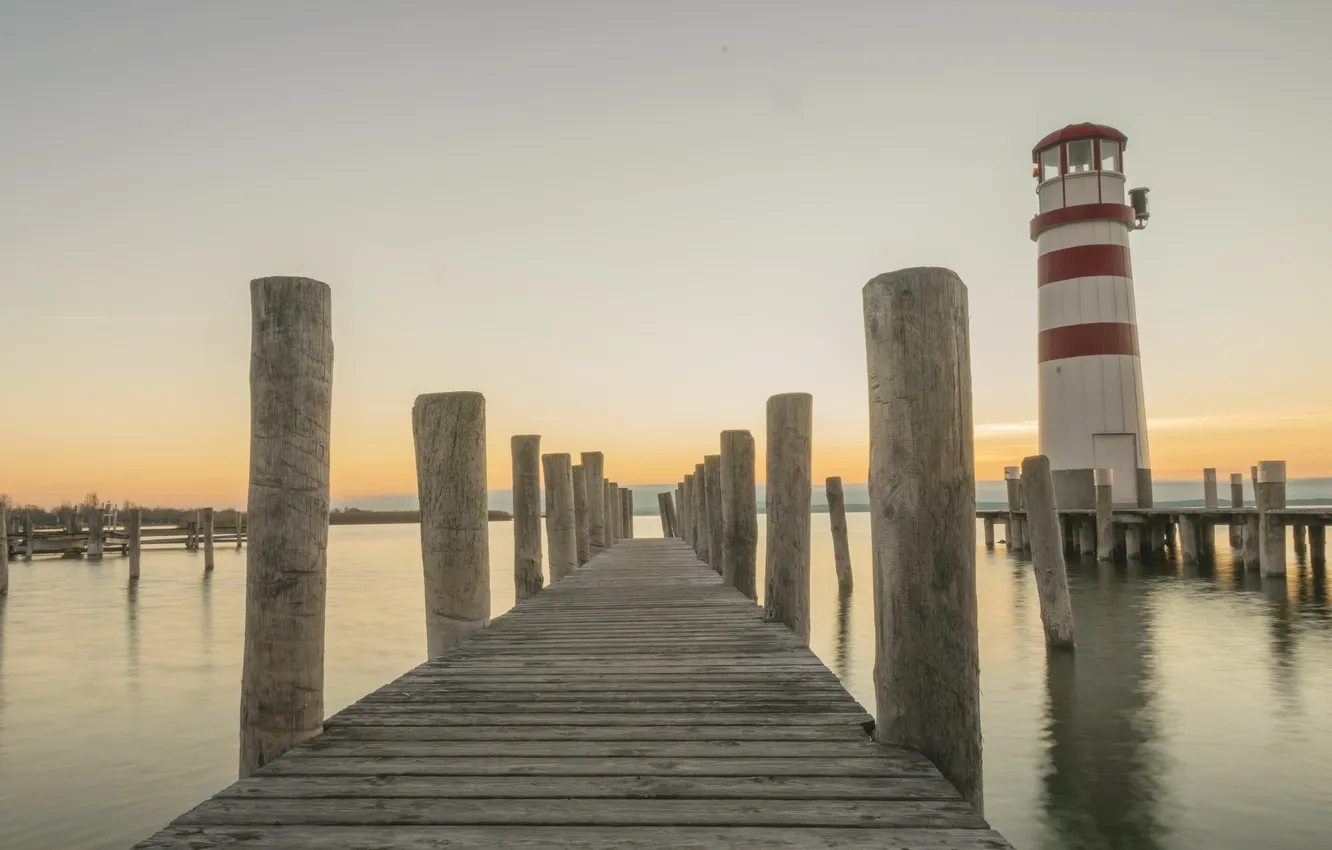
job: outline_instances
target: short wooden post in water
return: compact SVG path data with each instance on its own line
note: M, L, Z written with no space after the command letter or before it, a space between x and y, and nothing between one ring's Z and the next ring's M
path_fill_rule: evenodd
M1305 535L1306 527L1305 523L1301 522L1293 522L1291 525L1291 533L1294 555L1298 558L1303 557L1307 554L1306 539Z
M1142 555L1142 526L1136 523L1130 523L1125 526L1125 542L1126 558L1130 560L1140 560Z
M1166 533L1165 524L1158 519L1151 519L1148 529L1150 550L1154 556L1164 556L1166 545Z
M605 509L603 476L604 468L604 455L600 452L582 452L581 458L585 473L588 509L589 559L599 554L609 547Z
M541 518L540 435L513 435L511 439L514 554L514 583L516 600L521 601L537 594L544 584Z
M86 555L89 560L99 560L103 557L104 539L104 515L100 506L94 504L87 513L87 532Z
M709 542L709 553L708 562L718 574L723 573L723 509L721 484L720 455L705 455L705 501L708 514Z
M1200 557L1199 530L1196 518L1192 515L1181 513L1178 517L1178 525L1180 541L1180 550L1182 563L1197 563Z
M1096 501L1096 523L1097 557L1101 560L1112 560L1115 544L1115 535L1113 515L1113 470L1106 468L1096 468L1093 475Z
M674 536L674 531L670 514L671 492L663 492L658 494L658 504L663 538L668 539Z
M1257 571L1260 566L1260 519L1258 514L1247 514L1241 533L1242 551L1242 561L1246 571Z
M589 542L589 518L587 480L584 467L579 464L571 466L571 473L576 536L577 566L587 563L590 557Z
M550 580L552 584L566 577L578 567L578 547L571 457L568 453L542 454L542 465L545 482L546 528L550 566Z
M1021 495L1020 468L1016 466L1006 466L1004 471L1009 514L1006 533L1006 545L1009 550L1020 552L1025 549L1025 545L1021 512Z
M835 568L839 586L842 591L850 591L853 587L853 580L850 557L844 495L842 481L838 475L826 478L825 488L834 553ZM986 518L986 535L987 547L993 548L993 521Z
M1286 508L1286 461L1261 461L1258 466L1258 492L1260 574L1265 577L1286 575L1285 522L1274 513Z
M327 540L329 508L329 442L334 348L331 336L331 295L328 285L306 278L272 277L251 282L252 350L250 365L251 425L250 467L247 506L250 516L240 723L240 775L243 779L298 743L321 732L323 716L323 675Z
M956 275L947 269L920 267L877 277L863 288L868 367L871 466L869 480L875 585L876 652L875 657L876 739L920 750L979 812L983 804L976 579L972 401L966 288Z
M995 522L994 518L988 516L983 519L984 541L986 548L992 550L995 545Z
M246 522L244 513L237 512L236 519L236 550L239 551L242 549L243 537L245 530Z
M766 479L765 621L785 623L807 644L810 636L810 553L812 438L812 396L807 393L788 393L769 397L766 409L767 446Z
M31 513L26 513L24 519L24 561L31 561L34 555L35 541L35 523Z
M1308 528L1310 563L1315 569L1326 566L1326 527L1322 522L1310 523Z
M9 583L9 558L8 527L9 521L7 509L0 503L0 596L8 595Z
M204 552L204 567L206 571L214 569L214 535L215 513L213 508L203 508L201 512L201 518Z
M1244 504L1243 487L1243 478L1242 473L1232 473L1230 477L1231 507L1237 509L1242 508ZM1232 549L1239 549L1242 545L1242 522L1233 517L1229 527L1230 531L1229 538Z
M692 504L694 520L694 549L698 558L705 563L709 560L711 548L706 499L706 470L704 462L695 465L693 476L693 491Z
M720 433L720 476L722 515L722 574L724 583L735 588L751 600L757 600L756 575L757 526L756 477L756 450L754 438L748 430L725 430Z
M425 595L427 654L433 659L490 622L490 573L488 555L488 523L485 398L478 392L449 392L418 395L412 413L420 513L420 526Z
M1063 541L1055 505L1055 493L1049 459L1044 454L1023 459L1021 473L1026 505L1026 513L1032 559L1047 644L1060 647L1071 647L1074 643L1073 614L1069 595Z
M1096 521L1092 518L1080 517L1077 524L1078 542L1078 550L1080 555L1094 555L1098 552L1096 546L1097 528Z
M129 562L129 576L131 580L137 580L140 576L142 532L142 508L130 508L127 520L127 542Z

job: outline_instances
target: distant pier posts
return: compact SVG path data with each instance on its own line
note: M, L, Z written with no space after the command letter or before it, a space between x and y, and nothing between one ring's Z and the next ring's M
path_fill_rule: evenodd
M1166 548L1167 524L1159 519L1152 519L1148 524L1149 544L1150 550L1153 555L1157 557L1164 557Z
M545 483L546 503L546 529L549 554L551 584L566 577L578 567L578 547L571 456L566 453L541 455Z
M1126 559L1131 560L1140 560L1142 556L1142 533L1143 525L1135 523L1130 523L1125 525L1124 531L1125 535L1125 547Z
M1005 466L1004 471L1009 514L1006 532L1006 541L1009 551L1021 552L1026 548L1022 517L1020 515L1021 507L1021 491L1020 468L1016 466Z
M87 525L87 532L86 555L89 560L100 560L104 553L104 515L100 506L94 505L89 510L86 517Z
M983 805L977 606L975 574L975 503L973 477L973 422L966 286L952 271L939 268L917 268L881 275L863 287L870 414L870 492L876 607L876 652L875 657L876 739L921 751L979 812Z
M621 527L622 513L618 484L611 481L606 481L604 490L606 523L608 530L607 539L613 545L619 542L622 537L622 531Z
M842 481L838 475L826 478L825 489L833 546L835 567L839 588L844 592L852 589L853 585L844 495ZM993 520L986 518L987 548L993 548Z
M1258 466L1258 480L1257 501L1259 517L1259 553L1260 575L1265 576L1284 576L1286 571L1285 530L1284 521L1273 512L1286 509L1286 461L1261 461Z
M77 532L77 524L75 511L71 508L62 508L59 512L59 520L61 525L69 535L75 535Z
M674 537L674 528L671 513L672 498L670 492L658 493L658 502L663 538L668 539Z
M247 777L294 745L321 732L323 716L323 674L329 486L329 444L334 344L331 337L331 294L327 285L307 278L273 277L252 281L251 434L249 487L250 541L247 556L246 606L240 722L240 777Z
M1311 524L1308 526L1310 563L1316 569L1326 566L1326 526L1320 522Z
M1307 552L1306 539L1306 524L1303 522L1292 522L1291 527L1291 533L1294 554L1297 558L1306 556Z
M584 468L587 503L589 546L589 559L599 554L609 547L607 532L603 479L604 459L602 452L583 452L580 457Z
M1231 507L1237 509L1244 507L1243 482L1243 473L1231 473L1230 478ZM1232 518L1229 528L1229 537L1231 549L1240 549L1242 545L1242 522Z
M699 463L694 466L693 479L692 511L694 518L694 549L698 558L706 563L710 556L710 548L708 518L706 500L706 472L704 463Z
M1046 640L1050 646L1071 647L1074 643L1073 613L1068 588L1063 539L1055 506L1055 493L1049 459L1044 454L1024 459L1022 463L1022 484L1027 503L1027 527ZM1134 557L1133 548L1130 541L1130 557ZM1130 526L1129 531L1136 531L1137 526Z
M723 510L721 486L721 459L719 455L705 455L705 499L708 516L709 538L709 553L708 562L718 574L722 574L724 569L723 556Z
M678 539L685 539L684 528L686 520L686 508L684 496L684 484L682 479L676 486L676 495L672 505L672 520L675 534L673 535Z
M543 586L544 578L542 570L541 483L540 435L516 435L511 438L514 551L514 580L516 600L521 601L537 594Z
M1199 524L1196 517L1186 513L1181 513L1178 517L1178 524L1180 544L1181 563L1197 563L1200 558L1200 545Z
M810 549L813 400L809 393L788 393L769 397L766 409L767 444L765 582L765 621L785 623L807 644L810 636Z
M142 508L130 508L127 519L127 546L129 561L129 579L138 580L140 576L142 533Z
M577 565L582 566L590 559L589 522L589 501L585 468L579 464L571 466L571 477L573 492L573 503L575 523L576 539Z
M200 512L196 510L186 516L186 547L187 551L197 551L199 548L199 533L201 517Z
M626 539L634 539L634 517L633 490L626 488L621 490L621 497L623 505L622 533Z
M1219 499L1217 477L1217 470L1214 468L1203 468L1203 477L1204 507L1209 510L1213 510L1219 508Z
M1260 518L1258 514L1246 514L1241 531L1242 561L1245 571L1257 571L1260 567Z
M8 595L9 583L9 557L8 532L9 520L7 510L4 506L0 504L0 596Z
M214 569L214 537L215 511L212 507L202 509L201 514L204 554L204 567L206 571Z
M244 512L236 511L236 534L235 547L238 552L242 549L243 538L246 520Z
M724 583L735 588L751 600L757 600L756 574L757 534L756 469L756 449L754 437L748 430L725 430L720 434L720 478L722 513L722 574Z
M448 392L418 395L412 413L420 510L420 527L424 580L428 659L436 658L473 632L489 624L491 604L488 537L485 398L478 392Z
M1111 560L1116 545L1113 512L1113 470L1106 468L1096 468L1093 475L1095 489L1097 557L1100 560Z
M31 512L24 515L24 561L31 561L33 557L35 549L35 524Z
M995 520L988 516L983 519L984 542L987 550L992 550L995 545Z
M1097 555L1097 519L1082 517L1077 521L1078 551L1080 555Z
M695 516L693 499L694 495L693 489L693 472L684 475L683 488L683 498L681 502L681 511L683 534L683 538L690 547L694 548L696 526L695 525Z

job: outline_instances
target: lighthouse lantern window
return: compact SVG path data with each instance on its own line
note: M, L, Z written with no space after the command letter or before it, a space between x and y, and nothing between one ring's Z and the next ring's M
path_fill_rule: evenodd
M1120 150L1118 141L1100 140L1101 171L1116 172L1120 172L1119 155Z
M1092 171L1094 167L1092 141L1088 140L1068 142L1068 173L1072 174Z
M1041 152L1041 181L1043 182L1055 179L1060 176L1060 148L1056 145Z

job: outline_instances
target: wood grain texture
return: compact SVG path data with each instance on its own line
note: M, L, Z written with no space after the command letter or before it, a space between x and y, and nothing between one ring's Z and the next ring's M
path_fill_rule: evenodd
M924 850L1012 850L925 757L909 749L876 743L866 731L872 719L786 625L765 622L760 609L694 556L684 541L666 538L626 540L444 652L326 720L325 732L197 807L139 846L143 850L310 848L574 847L591 848L873 847Z
M515 435L511 437L515 597L520 601L540 593L544 584L541 509L540 435Z
M682 537L692 550L695 544L695 537L696 527L694 507L694 477L692 471L684 476L682 487L681 513L684 533Z
M721 452L720 472L722 512L722 574L724 584L734 588L751 600L757 600L756 575L757 529L756 468L756 451L754 438L748 430L725 430L720 434Z
M709 534L708 539L708 556L707 561L720 575L723 571L723 514L720 466L721 460L720 455L706 455L704 461L705 485L704 489L705 505L707 513Z
M240 776L245 777L320 730L323 717L323 671L329 493L331 397L334 352L331 331L331 291L326 284L306 278L271 277L252 281L251 428L250 468L247 507L250 517L240 721Z
M973 433L967 290L955 273L942 268L914 268L881 275L863 287L870 409L870 497L876 621L876 738L919 750L931 759L966 798L979 808L983 799L975 549Z
M577 566L581 566L590 560L589 515L589 504L585 468L579 464L571 467L576 538Z
M1049 458L1043 454L1023 459L1021 472L1026 505L1027 528L1046 641L1049 646L1070 647L1074 646L1074 624L1064 556L1064 540L1055 506L1055 491Z
M672 520L672 494L669 492L658 493L658 505L663 539L674 537L674 526Z
M765 593L764 598L765 619L783 623L807 643L810 635L810 545L813 400L808 393L789 393L769 397L766 410L767 445L765 498L766 502Z
M613 545L621 540L623 535L622 524L622 503L620 497L618 483L608 480L605 485L605 500L608 531L608 539Z
M604 489L604 456L602 452L583 452L580 457L584 468L588 507L589 549L589 558L594 557L609 548L609 539L607 535L606 512Z
M476 630L490 623L490 590L486 461L485 398L475 391L418 395L412 410L421 519L420 530L424 579L428 658L438 657Z
M685 497L684 485L683 480L677 484L673 515L675 532L674 536L680 539L684 539L684 524L687 513Z
M1257 499L1259 522L1259 571L1262 576L1280 576L1286 573L1286 533L1284 520L1271 512L1286 508L1286 465L1284 461L1261 461L1258 468Z
M844 592L852 590L854 582L852 575L843 487L841 477L834 476L826 478L825 487L831 534L833 542L835 567L839 588ZM987 538L987 545L992 547L992 521L987 521L987 531L991 536Z
M709 560L711 548L709 523L706 496L706 470L705 463L699 463L694 466L693 481L692 508L694 527L693 549L698 558L706 564Z
M571 457L568 453L542 454L542 464L545 483L546 529L549 554L551 583L562 580L579 566L578 555L577 524L575 515L574 490Z

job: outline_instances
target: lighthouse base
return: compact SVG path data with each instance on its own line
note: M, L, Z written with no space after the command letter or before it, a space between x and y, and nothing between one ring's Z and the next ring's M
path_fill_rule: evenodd
M1056 504L1057 509L1092 510L1096 508L1094 469L1073 469L1071 470L1052 470ZM1114 504L1118 507L1130 507L1149 508L1153 507L1152 489L1152 475L1150 469L1136 469L1136 492L1131 499L1120 498L1120 488L1116 486Z

